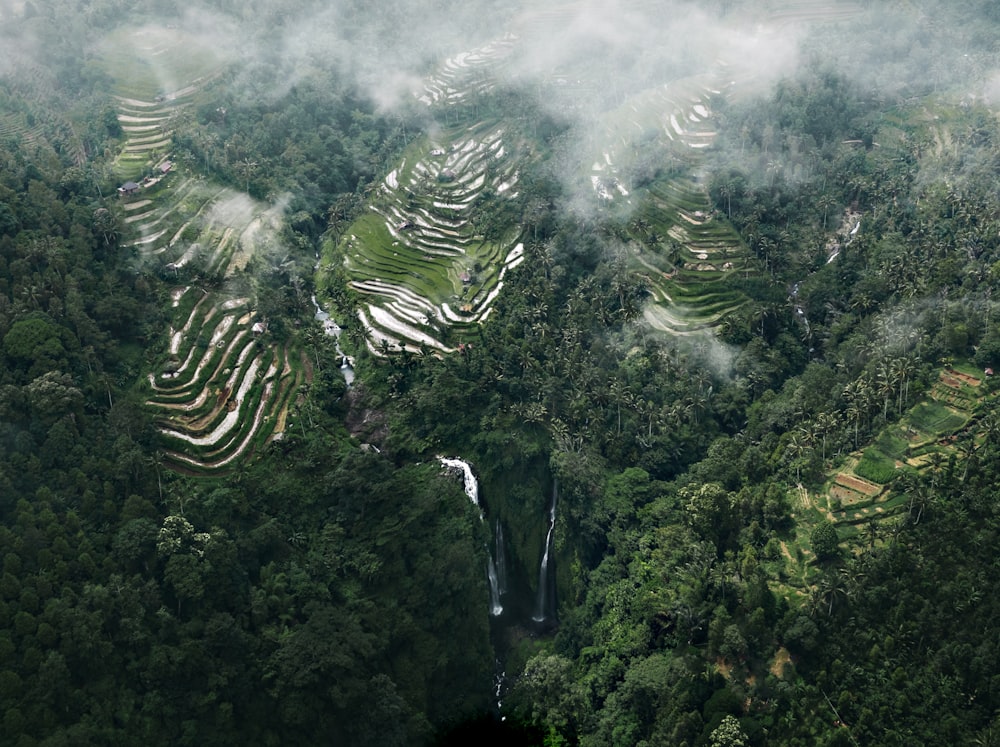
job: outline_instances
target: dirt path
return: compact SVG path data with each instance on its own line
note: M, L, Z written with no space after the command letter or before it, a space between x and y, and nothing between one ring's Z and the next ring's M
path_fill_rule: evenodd
M829 508L821 506L816 502L805 487L800 484L798 490L800 505L806 510L814 509L824 514L829 521L834 522L835 518Z

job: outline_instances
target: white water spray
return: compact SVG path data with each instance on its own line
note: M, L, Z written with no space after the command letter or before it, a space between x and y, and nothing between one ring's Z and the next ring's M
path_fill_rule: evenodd
M437 458L446 467L460 470L463 475L464 491L474 505L480 508L479 499L479 495L478 482L469 464L463 460L455 458L448 458L440 456ZM480 510L480 516L482 519L482 513Z

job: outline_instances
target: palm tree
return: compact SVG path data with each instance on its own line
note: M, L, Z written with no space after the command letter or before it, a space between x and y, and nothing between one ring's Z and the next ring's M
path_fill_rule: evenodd
M887 421L888 404L895 392L894 381L891 368L887 361L883 360L879 362L876 371L876 385L878 393L883 397L883 421Z
M735 190L735 185L732 180L728 180L721 184L719 188L720 195L726 199L727 203L727 214L729 219L732 219L731 199Z
M827 230L828 216L829 208L836 206L836 201L830 193L825 193L820 196L817 202L818 206L823 210L823 230Z
M843 391L843 397L847 404L846 414L849 422L853 422L854 426L854 448L856 449L858 445L858 432L860 420L864 411L863 404L862 390L863 384L863 380L856 380L846 385Z
M970 431L965 433L957 445L961 457L964 463L964 466L961 481L965 481L976 457L976 445L974 436Z
M823 576L818 583L813 589L813 594L812 599L814 606L818 607L822 605L826 605L826 615L831 617L837 598L847 598L847 593L843 577L839 574L828 574Z
M657 417L659 408L657 407L656 403L650 400L640 399L636 401L636 409L639 415L648 421L647 439L651 439L652 437L654 422L659 419Z
M100 233L105 243L105 246L109 248L116 244L120 235L120 225L116 215L106 208L98 208L93 215L93 223L94 229Z
M619 378L612 382L610 389L611 398L615 402L617 418L617 433L621 434L621 408L623 404L630 406L633 401L633 395L627 388Z
M786 445L785 452L787 459L795 468L796 483L800 483L800 475L802 463L802 459L808 451L809 447L806 437L797 434L793 434Z
M930 498L930 494L926 488L922 483L918 483L910 491L910 498L908 506L908 515L913 525L918 524L922 516L923 511ZM918 511L914 519L914 512L915 508Z
M879 533L878 526L874 519L870 519L865 527L865 535L868 539L870 548L874 548L877 537Z
M1000 439L1000 418L995 413L991 413L981 419L979 423L979 431L984 437L984 444L995 445Z
M245 191L249 193L249 182L251 177L257 170L259 164L248 157L237 163L236 168L244 178L245 184Z

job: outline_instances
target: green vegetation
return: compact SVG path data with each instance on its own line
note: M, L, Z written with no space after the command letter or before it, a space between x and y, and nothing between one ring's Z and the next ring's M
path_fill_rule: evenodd
M509 744L718 745L991 744L1000 725L994 601L1000 448L996 385L984 369L1000 366L999 123L983 97L1000 18L990 3L919 0L905 9L825 2L701 4L698 19L761 29L768 46L802 32L814 53L764 94L729 60L707 60L693 42L668 82L650 48L615 48L612 34L539 74L533 57L579 26L573 5L510 15L515 34L498 37L492 13L467 24L470 51L421 47L419 71L398 97L383 75L374 102L362 61L328 47L272 56L308 11L310 35L335 22L399 51L443 21L425 8L315 3L251 0L230 37L230 3L205 3L205 16L175 17L173 2L107 0L79 12L69 3L4 5L0 34L11 59L0 80L0 732L10 744L473 744L491 729ZM467 459L480 483L475 507L438 456ZM344 329L336 340L315 320L312 293ZM506 579L502 615L491 618L490 579ZM884 48L863 85L850 66ZM482 9L453 3L444 10L457 25ZM50 51L47 64L27 65L29 40ZM350 387L340 373L344 349L359 375Z
M887 484L896 476L896 468L894 460L873 447L869 447L864 453L862 458L854 468L857 474L878 484Z
M439 131L434 139L422 138L412 143L403 153L399 165L385 177L366 214L344 229L339 246L327 245L328 262L344 263L350 286L368 302L359 312L372 352L379 352L382 346L418 351L423 346L451 352L452 330L467 339L470 326L486 317L502 285L503 275L522 261L523 244L517 243L518 231L509 227L499 233L491 226L488 211L480 203L507 201L515 193L518 179L517 162L510 153L516 146L497 123L481 122L476 125Z

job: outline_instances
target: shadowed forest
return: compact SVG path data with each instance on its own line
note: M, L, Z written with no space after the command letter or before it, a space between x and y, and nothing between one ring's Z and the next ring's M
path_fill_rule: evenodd
M802 0L538 4L173 0L0 0L0 731L9 745L460 745L491 738L507 744L723 746L1000 745L1000 667L996 602L1000 467L1000 193L1000 11L987 0L852 2Z

